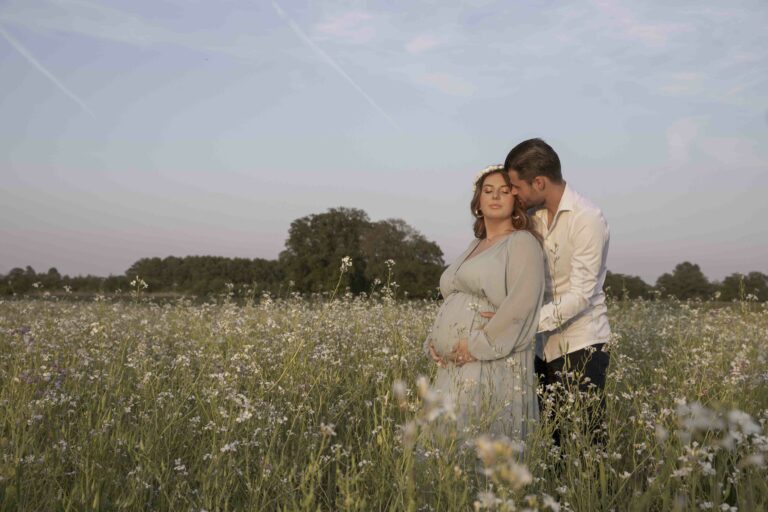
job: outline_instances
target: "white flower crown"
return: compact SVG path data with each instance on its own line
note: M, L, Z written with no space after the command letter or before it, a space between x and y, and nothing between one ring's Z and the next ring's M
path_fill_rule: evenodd
M499 171L504 169L504 166L499 164L495 164L488 166L484 169L479 172L475 177L473 183L473 192L476 191L479 180L489 173Z

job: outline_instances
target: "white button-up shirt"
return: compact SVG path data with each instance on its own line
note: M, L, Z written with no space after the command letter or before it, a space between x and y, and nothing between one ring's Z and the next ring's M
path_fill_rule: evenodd
M536 228L543 237L547 264L547 271L544 304L541 310L536 346L536 355L547 362L594 344L607 342L611 338L603 289L607 269L606 264L609 242L609 227L600 209L567 185L565 189L552 222L548 227L546 208L540 208L533 215Z

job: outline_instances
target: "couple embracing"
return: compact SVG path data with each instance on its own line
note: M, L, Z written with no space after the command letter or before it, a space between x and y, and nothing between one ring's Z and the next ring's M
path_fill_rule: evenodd
M523 441L539 417L540 406L545 401L558 405L568 400L567 392L593 393L597 405L589 408L579 423L587 425L595 442L604 437L602 422L605 408L603 393L609 357L604 349L611 336L603 289L610 230L600 210L563 181L558 154L542 139L531 139L518 144L509 153L503 166L491 166L482 171L475 180L471 208L474 218L474 239L463 253L441 275L440 288L444 301L425 343L425 351L439 366L433 387L454 405L459 435L468 436L483 432ZM555 428L554 442L560 445L560 430Z

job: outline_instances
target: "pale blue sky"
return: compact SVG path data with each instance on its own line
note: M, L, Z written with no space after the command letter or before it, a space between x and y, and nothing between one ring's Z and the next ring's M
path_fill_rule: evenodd
M488 164L502 162L510 147L531 136L542 136L558 150L568 182L603 208L612 232L609 270L640 275L650 282L685 259L698 263L715 280L735 271L768 270L768 3L763 0L739 2L636 2L605 0L586 2L414 2L184 1L4 0L0 10L0 273L29 263L41 272L54 265L63 273L119 274L140 257L197 254L275 258L282 249L291 220L338 206L363 208L374 219L401 218L441 245L449 262L471 239L468 205L473 175Z

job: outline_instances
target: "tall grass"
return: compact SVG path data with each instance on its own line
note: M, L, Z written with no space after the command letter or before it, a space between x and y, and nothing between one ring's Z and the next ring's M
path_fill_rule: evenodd
M609 308L614 337L608 383L607 437L604 447L594 447L583 432L584 400L577 396L562 411L563 448L551 446L552 421L542 421L520 454L516 445L499 440L433 435L434 421L449 422L450 411L427 388L434 368L420 348L438 306L433 302L399 302L386 297L310 301L295 297L238 306L228 301L198 305L183 301L158 306L138 298L132 303L101 300L85 303L48 300L0 302L0 510L469 510L478 508L560 510L768 510L765 422L768 418L768 305L738 303L717 309L706 303L616 302Z

